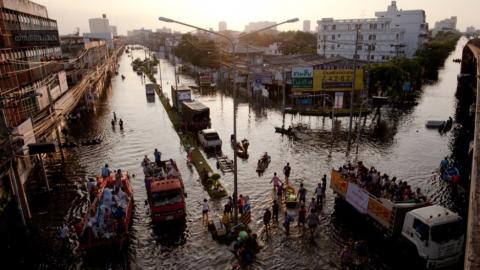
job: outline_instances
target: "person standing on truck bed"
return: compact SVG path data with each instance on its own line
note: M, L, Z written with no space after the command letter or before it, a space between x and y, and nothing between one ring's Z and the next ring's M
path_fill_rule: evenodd
M158 151L156 147L154 151L155 163L158 165L156 166L160 166L161 160L161 152Z
M106 165L102 168L101 172L101 176L105 178L105 177L109 177L111 172L108 167L108 164L104 164Z

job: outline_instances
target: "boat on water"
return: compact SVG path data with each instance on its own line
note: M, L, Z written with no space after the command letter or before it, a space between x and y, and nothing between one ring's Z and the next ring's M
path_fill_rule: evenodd
M269 164L271 161L271 156L270 156L266 153L258 160L257 165L256 171L260 173L264 172L269 165Z
M278 133L286 135L292 137L297 137L294 129L291 128L293 127L288 127L290 128L286 129L283 127L275 127L275 132Z
M145 84L145 94L148 96L154 96L155 94L155 87L158 85L153 83L147 83L149 84Z
M238 142L234 139L234 135L232 133L231 138L231 144L233 149L237 152L237 156L238 156L241 158L248 158L249 156L248 151L249 143L248 139L245 138Z
M285 203L286 207L290 208L294 208L297 207L298 201L296 189L292 186L291 185L287 185L285 188Z
M128 237L128 231L131 221L134 203L133 200L133 192L130 182L130 178L127 171L123 171L121 181L121 186L119 187L115 180L115 176L112 172L109 177L100 177L90 179L86 187L90 187L90 204L87 211L79 223L74 226L80 243L79 247L84 250L90 250L96 248L121 248Z
M228 158L226 155L221 156L217 157L217 168L222 170L222 172L233 172L233 161L229 159Z
M147 199L150 209L151 218L153 222L161 222L179 220L185 220L186 216L186 204L185 200L186 196L184 185L182 178L175 161L170 159L159 162L161 163L149 162L148 164L142 163L145 176L145 186L147 193Z

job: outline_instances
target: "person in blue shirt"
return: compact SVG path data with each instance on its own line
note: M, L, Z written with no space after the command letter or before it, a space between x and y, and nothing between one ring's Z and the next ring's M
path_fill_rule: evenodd
M440 165L441 173L443 174L446 170L447 168L448 170L449 162L448 157L446 157L441 161Z
M159 152L155 147L154 155L155 159L155 163L158 165L160 164L161 160L161 152Z
M101 176L104 177L109 177L111 172L108 167L108 164L104 164L106 165L102 168L101 172Z

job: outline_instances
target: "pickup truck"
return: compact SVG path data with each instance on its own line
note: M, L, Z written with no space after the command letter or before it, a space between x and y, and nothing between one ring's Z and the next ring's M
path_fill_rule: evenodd
M221 149L222 145L222 141L216 131L212 129L205 129L198 132L198 140L204 149Z
M457 263L462 255L464 239L463 219L457 214L439 205L432 205L427 202L417 202L413 201L401 202L393 202L385 198L380 198L375 196L364 189L354 182L346 180L340 172L332 169L330 187L341 199L345 201L374 224L388 237L395 238L401 243L405 243L408 248L413 249L427 269L433 269L442 268Z

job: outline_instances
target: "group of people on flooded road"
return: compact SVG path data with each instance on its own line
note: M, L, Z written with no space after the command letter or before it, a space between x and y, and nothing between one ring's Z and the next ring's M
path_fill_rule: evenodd
M290 226L295 220L294 216L297 216L297 226L303 233L307 225L310 232L310 239L314 240L315 231L318 225L320 224L319 215L325 197L326 185L326 175L324 175L316 187L310 200L307 200L307 190L303 183L301 183L296 195L298 202L295 208L291 210L285 209L283 221L283 228L284 226L286 236L288 237L290 233ZM288 162L283 168L283 172L285 179L285 184L279 177L275 171L270 183L273 184L274 194L274 200L271 209L265 209L263 219L265 230L267 235L271 224L273 218L273 223L278 223L278 219L280 206L283 203L286 192L286 188L290 186L289 181L290 175L292 170Z
M345 180L354 182L367 191L377 197L385 198L395 202L406 201L424 202L427 198L422 192L420 188L418 188L414 191L407 181L397 181L396 177L390 178L385 172L383 175L373 167L369 169L365 167L362 161L358 161L356 167L349 163L337 169Z

